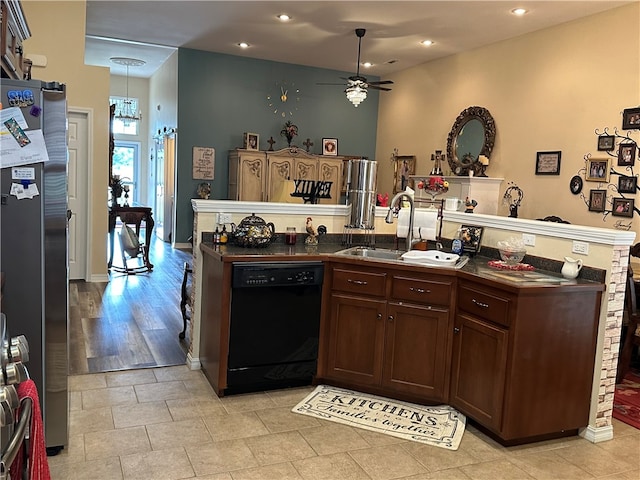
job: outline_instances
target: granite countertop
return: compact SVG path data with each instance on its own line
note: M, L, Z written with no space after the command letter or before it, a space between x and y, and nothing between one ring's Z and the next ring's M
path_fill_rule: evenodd
M562 262L530 256L525 257L525 261L535 267L534 271L515 271L496 269L488 266L488 262L499 258L497 250L483 247L482 253L473 257L460 269L422 265L413 263L409 264L401 260L391 260L345 256L339 258L359 263L384 264L417 270L428 269L451 275L460 272L514 287L566 286L604 283L605 274L604 270L583 267L578 279L570 280L563 278L560 272ZM231 244L219 245L208 242L201 242L200 247L203 252L225 262L240 261L279 261L296 260L321 261L347 247L334 238L321 238L317 246L306 245L299 237L295 246L286 245L279 237L269 246L258 248L246 248ZM399 246L391 238L384 237L374 246L378 248L395 249Z

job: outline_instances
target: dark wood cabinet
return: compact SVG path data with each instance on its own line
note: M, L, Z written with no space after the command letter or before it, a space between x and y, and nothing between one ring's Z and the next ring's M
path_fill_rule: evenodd
M0 0L1 17L0 60L2 77L21 80L25 78L23 42L31 36L20 2L16 0Z
M521 288L508 291L491 282L462 280L459 284L456 317L454 327L450 397L450 404L480 423L507 444L575 431L588 424L598 321L602 287L597 285L579 285Z
M326 287L329 291L329 306L323 320L327 349L325 358L320 360L318 377L325 380L344 383L387 395L404 395L408 398L437 402L447 401L452 311L450 307L454 280L434 274L416 274L414 278L403 271L372 267L360 268L331 262L326 265L325 279L330 279Z
M457 315L454 329L450 403L484 425L495 430L500 430L502 417L502 407L504 395L508 332L505 328L499 327L465 314Z

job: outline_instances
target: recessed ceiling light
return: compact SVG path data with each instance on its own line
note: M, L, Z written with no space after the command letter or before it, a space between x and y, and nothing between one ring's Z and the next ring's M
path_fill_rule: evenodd
M244 49L249 48L250 44L249 44L245 42L241 42L237 44L239 47Z
M529 12L528 11L528 10L524 8L515 8L511 10L511 12L512 14L518 16L522 16Z
M362 64L365 68L369 68L373 66L374 65L370 62L365 62Z
M431 46L435 43L431 40L424 40L420 42L421 45L426 46Z
M285 14L281 14L277 16L278 19L284 22L291 20L291 17L289 15Z

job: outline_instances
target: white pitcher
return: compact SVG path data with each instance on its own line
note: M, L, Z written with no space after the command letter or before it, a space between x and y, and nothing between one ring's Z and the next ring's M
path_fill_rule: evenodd
M460 199L456 198L446 198L444 208L448 211L457 211L465 204Z
M561 272L564 277L569 279L573 279L577 277L583 265L582 259L575 259L571 257L567 256L564 258L565 262L562 267Z

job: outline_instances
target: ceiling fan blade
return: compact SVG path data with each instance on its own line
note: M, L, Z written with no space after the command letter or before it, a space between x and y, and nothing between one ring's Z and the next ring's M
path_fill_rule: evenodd
M346 84L342 83L329 83L319 82L315 84L318 85L334 85L343 86Z
M366 82L370 85L381 85L388 84L392 84L395 82L388 80L384 80L386 81L380 81Z
M382 87L374 85L369 84L368 87L368 88L373 89L385 91L391 91L391 89L390 88Z

